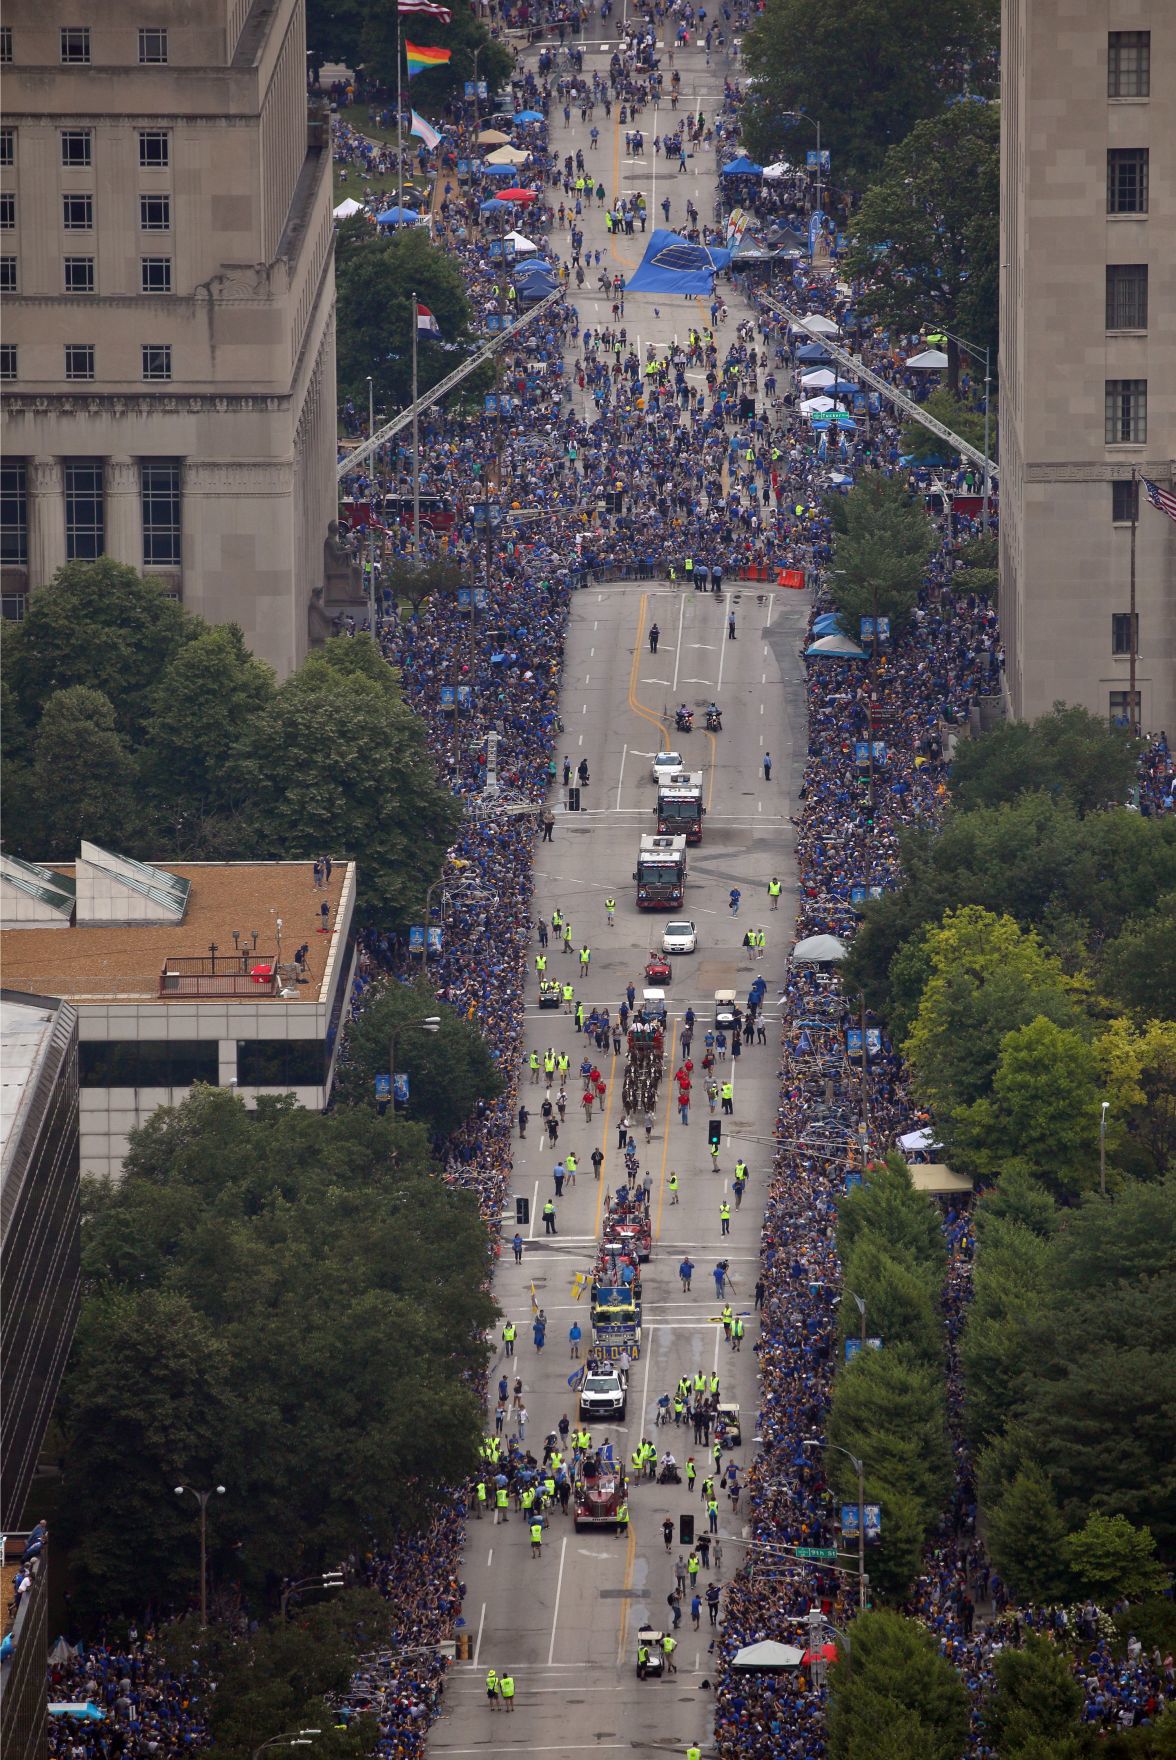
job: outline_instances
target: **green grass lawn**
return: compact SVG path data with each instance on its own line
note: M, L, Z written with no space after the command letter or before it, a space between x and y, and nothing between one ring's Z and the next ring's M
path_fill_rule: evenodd
M386 198L397 194L398 180L395 171L366 174L361 167L336 163L333 168L334 206L349 195L362 200L366 189ZM340 113L342 119L358 133L383 145L396 145L397 131L393 128L384 128L375 122L372 107L358 104ZM424 200L430 196L432 183L431 177L422 178L414 171L411 175L406 171L404 181L405 192L414 191ZM410 150L420 144L412 137L405 137L405 147Z

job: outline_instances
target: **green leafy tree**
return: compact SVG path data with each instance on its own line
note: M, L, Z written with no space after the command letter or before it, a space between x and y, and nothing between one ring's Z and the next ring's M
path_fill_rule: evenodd
M1003 1760L1023 1760L1027 1752L1039 1751L1035 1744L1074 1740L1083 1735L1080 1717L1084 1701L1083 1689L1075 1677L1068 1656L1038 1635L1029 1632L1021 1648L1004 1647L995 1658L993 1686L984 1710L984 1733Z
M347 1066L339 1073L338 1097L349 1102L375 1105L374 1077L389 1070L390 1049L395 1040L396 1068L410 1077L409 1113L439 1136L448 1135L469 1116L479 1098L491 1102L502 1090L502 1079L477 1026L441 1002L426 983L407 986L390 982L373 995L351 1029ZM433 1015L442 1023L434 1035L427 1032L418 1023Z
M937 1288L942 1279L945 1255L942 1231L934 1209L926 1197L914 1190L908 1165L894 1152L866 1170L862 1184L842 1196L838 1209L837 1234L839 1252L844 1264L862 1239L871 1235L889 1251L917 1270L927 1284ZM857 1288L848 1275L843 1282Z
M1040 1316L1049 1269L1049 1241L1016 1222L1001 1215L985 1215L979 1227L980 1243L973 1274L974 1295L968 1308L961 1346L968 1434L974 1448L979 1448L997 1434L1007 1420L1023 1372L1036 1345L1031 1324ZM1003 1176L996 1189L1017 1178L1016 1174ZM989 1205L987 1196L979 1208L982 1215Z
M986 1241L990 1227L994 1229L1008 1223L1046 1240L1055 1233L1059 1224L1059 1211L1055 1201L1024 1173L1013 1171L1001 1177L998 1184L985 1193L976 1211L977 1231L982 1241Z
M937 1519L913 1493L872 1475L866 1479L867 1500L880 1504L881 1531L877 1539L868 1541L866 1548L866 1563L871 1599L899 1604L906 1600L919 1573L925 1545ZM856 1502L856 1486L843 1479L840 1493L845 1502ZM842 1551L853 1553L855 1543L842 1540Z
M365 0L308 0L306 12L306 32L308 52L316 68L325 63L339 63L354 68L362 63L361 39L368 6Z
M993 1562L1018 1601L1047 1602L1065 1595L1071 1585L1065 1551L1066 1529L1051 1485L1045 1474L1029 1464L1015 1476L1000 1499L987 1511L987 1545Z
M1176 1018L1176 891L1159 899L1154 908L1129 918L1118 936L1104 946L1098 964L1099 980L1109 996L1134 1013L1155 1018Z
M884 1487L915 1497L928 1526L937 1518L950 1491L951 1471L941 1370L919 1362L904 1344L889 1344L880 1351L867 1350L841 1369L835 1379L827 1432L829 1442L845 1448L865 1463L867 1495L876 1502ZM834 1449L826 1459L830 1480L848 1493L847 1463ZM851 1488L856 1497L856 1477Z
M828 1719L828 1741L831 1760L872 1760L878 1753L879 1734L892 1725L902 1735L902 1751L921 1760L959 1760L968 1740L970 1703L957 1671L940 1655L934 1638L920 1623L883 1609L861 1615L852 1624L852 1659L841 1655L831 1671Z
M381 578L382 588L391 591L396 600L409 603L415 614L428 597L453 597L462 583L462 571L459 564L442 559L436 559L416 568L408 562L398 564L385 570Z
M951 790L953 802L965 811L995 806L1035 790L1071 803L1080 816L1099 811L1109 803L1125 802L1134 776L1136 744L1126 732L1078 705L1058 704L1033 722L1004 721L976 739L961 742L952 765Z
M286 1100L262 1100L252 1113L223 1090L198 1087L180 1107L161 1110L133 1137L122 1184L91 1193L83 1248L87 1289L78 1338L87 1342L109 1303L120 1324L99 1330L104 1349L77 1352L65 1386L68 1484L76 1487L88 1603L110 1612L176 1590L175 1483L225 1483L221 1534L232 1540L232 1573L255 1597L271 1582L333 1565L364 1534L378 1546L429 1516L443 1491L473 1468L481 1422L477 1385L493 1310L485 1288L487 1237L472 1194L456 1192L431 1174L423 1127L379 1118L366 1108L344 1107L325 1117ZM183 1315L172 1327L151 1322L151 1303ZM184 1350L169 1344L186 1325ZM190 1512L185 1558L193 1559Z
M904 1343L921 1362L932 1364L942 1360L943 1342L941 1325L934 1307L935 1288L924 1266L913 1266L908 1256L891 1251L879 1235L869 1230L858 1239L843 1260L844 1287L857 1293L866 1301L869 1334L883 1337L884 1344ZM842 1300L839 1329L841 1339L857 1335L859 1317L856 1305Z
M918 1094L930 1104L950 1151L957 1113L990 1093L1005 1036L1015 1028L1041 1017L1069 1027L1076 1014L1057 964L1045 951L1034 933L1024 934L1013 919L970 906L947 913L940 928L931 932L928 943L934 973L925 986L913 1027L903 1048L911 1063Z
M1139 1028L1125 1019L1111 1021L1096 1042L1095 1051L1105 1079L1108 1105L1108 1154L1132 1178L1163 1179L1176 1165L1176 1020L1149 1020Z
M232 624L204 628L174 655L160 679L142 753L142 765L156 802L161 823L168 827L170 848L200 854L223 843L228 835L215 822L235 804L231 755L256 715L271 702L276 687L271 669L249 653L240 627Z
M877 475L854 488L846 498L840 516L844 528L835 533L831 593L843 631L855 641L860 640L861 616L873 615L875 605L879 616L889 616L894 634L904 627L913 609L933 545L933 533L925 512L911 500L898 480Z
M246 804L243 815L255 856L308 857L321 850L354 855L359 865L361 907L370 920L405 922L440 869L461 818L459 804L438 782L417 718L403 702L393 674L385 667L379 677L345 669L327 650L313 656L278 688L270 704L253 720L236 754L235 774Z
M1070 1535L1065 1542L1065 1553L1080 1593L1103 1603L1120 1599L1137 1600L1161 1593L1171 1580L1155 1556L1156 1541L1149 1527L1134 1527L1121 1513L1111 1516L1092 1511L1083 1529Z
M151 714L156 687L167 664L199 626L157 581L105 556L93 562L71 562L59 569L51 582L30 597L25 621L11 626L5 638L5 672L27 724L34 725L52 694L75 685L103 693L114 707L119 731L137 742Z
M960 397L944 386L932 391L921 406L928 414L979 451L984 451L985 425L983 409ZM923 465L948 456L957 456L943 439L912 417L902 428L902 453ZM997 430L996 397L992 390L992 408L989 413L988 438L990 449L995 449ZM993 563L969 566L968 587L973 589L973 576L990 576L995 574L997 564ZM972 590L988 590L977 586Z
M78 685L56 691L48 700L38 726L21 819L12 826L11 835L20 852L35 859L75 860L82 837L118 849L134 843L141 816L136 793L136 769L125 739L118 729L114 707L101 691Z
M987 344L995 367L999 259L1000 115L998 105L965 101L918 121L904 140L890 147L880 172L866 190L855 218L845 264L848 273L865 284L858 304L881 323L900 332L916 332L927 325L952 334L945 338L950 388L958 383L960 354L954 335L982 350Z
M1092 1189L1098 1180L1097 1147L1100 1091L1096 1053L1080 1032L1055 1025L1053 1021L1040 1016L1002 1038L991 1093L956 1111L953 1130L958 1151L980 1172L997 1173L1014 1166L1038 1180L1059 1199L1072 1200L1079 1191Z
M373 237L345 255L337 270L337 336L339 392L367 404L367 375L372 376L376 401L392 408L411 402L412 376L413 294L432 311L440 327L441 337L418 337L418 384L422 395L454 370L476 344L470 330L470 305L461 271L453 255L433 245L425 228L400 227L390 236Z
M790 117L799 110L821 118L821 148L831 150L834 174L839 184L859 187L880 165L888 147L904 139L920 118L936 115L959 82L954 70L963 62L987 70L998 40L999 10L988 0L956 0L930 9L908 0L854 0L834 9L817 0L770 0L744 39L743 51L752 79L743 135L751 151L765 163L782 156L793 159L816 141L812 130L799 131ZM995 89L991 73L985 71L985 86Z
M932 974L933 969L926 932L920 929L897 947L890 962L886 977L888 989L888 1022L893 1040L900 1044L904 1042L912 1027L925 986Z

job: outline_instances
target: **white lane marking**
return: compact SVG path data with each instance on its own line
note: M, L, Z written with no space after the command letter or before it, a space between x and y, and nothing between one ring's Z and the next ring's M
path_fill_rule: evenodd
M551 1637L548 1660L549 1667L554 1663L554 1655L558 1614L566 1554L567 1540L566 1535L561 1542L559 1569L552 1618Z
M680 658L682 651L684 622L685 598L683 595L680 608L678 638L675 659L674 675L671 688L675 695L677 690Z
M539 1182L537 1178L534 1183L534 1191L531 1209L531 1219L528 1239L535 1239L535 1226L538 1216L538 1202Z
M480 1612L477 1635L472 1661L476 1669L479 1659L487 1604L483 1601Z
M718 680L716 690L721 692L726 649L729 643L725 641L720 644L720 656ZM731 614L732 604L732 595L728 592L725 596L725 612L728 618Z
M624 744L617 787L617 811L621 811L621 795L624 769L628 750L627 744Z

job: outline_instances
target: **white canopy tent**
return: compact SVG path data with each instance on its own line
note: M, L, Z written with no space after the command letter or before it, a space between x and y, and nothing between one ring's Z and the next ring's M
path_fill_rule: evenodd
M793 964L799 964L839 962L847 957L847 947L837 937L826 933L805 938L795 944L791 956Z
M837 375L828 368L818 368L802 374L799 381L801 386L822 392L837 383Z
M769 1640L764 1640L743 1647L737 1651L732 1661L733 1669L743 1672L769 1671L800 1667L803 1662L805 1653L803 1649Z
M527 163L531 157L529 153L504 143L486 156L486 164L519 166Z
M832 411L838 407L836 401L826 396L821 395L801 402L800 407L800 413L807 415L823 414Z
M333 209L333 218L338 219L347 219L362 211L362 204L353 198L349 197Z
M839 327L835 322L821 313L810 313L805 315L801 322L804 329L813 335L822 336L832 336L838 333Z
M536 244L517 231L506 234L504 242L512 244L517 255L526 255L539 252L539 248Z
M930 1128L924 1127L901 1135L898 1139L898 1147L905 1152L914 1152L938 1150L941 1146Z
M768 181L777 181L790 174L794 168L787 162L778 161L763 168L763 178Z
M917 370L936 371L946 369L949 363L947 354L940 349L928 348L906 359L906 365Z

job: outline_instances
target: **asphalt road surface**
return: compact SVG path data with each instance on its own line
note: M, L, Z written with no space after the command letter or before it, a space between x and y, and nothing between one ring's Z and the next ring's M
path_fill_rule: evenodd
M592 948L587 984L553 939L548 974L569 974L587 1007L606 1003L614 1014L630 979L640 988L648 951L658 944L667 916L637 911L632 876L639 836L655 831L654 752L669 747L703 771L707 807L702 845L689 849L684 915L697 923L699 950L673 959L669 1027L656 1127L648 1149L635 1120L642 1174L653 1173L651 1262L645 1267L641 1358L632 1368L627 1422L592 1426L595 1445L609 1435L625 1463L645 1434L682 1460L702 1457L691 1430L654 1429L657 1396L672 1391L679 1374L718 1367L724 1396L743 1408L742 1467L750 1463L757 1404L753 1300L760 1220L778 1089L775 1007L790 941L796 889L791 818L805 755L804 696L799 651L808 604L799 594L738 582L725 583L721 598L660 582L590 587L575 597L567 641L561 711L566 729L558 755L589 764L582 812L563 812L558 788L552 842L537 846L535 914L559 909L572 923L574 949ZM430 1744L431 1756L503 1756L521 1747L550 1756L622 1752L681 1754L690 1739L708 1740L713 1636L705 1608L696 1634L685 1602L675 1678L635 1679L636 1632L645 1619L665 1630L678 1546L667 1557L660 1525L692 1510L700 1533L707 1526L697 1487L631 1484L628 1536L607 1530L577 1532L557 1508L533 1560L524 1524L471 1521L462 1570L473 1661L454 1665ZM600 1065L609 1089L604 1115L585 1125L576 1073L589 1041L576 1034L573 1019L537 1008L537 979L528 992L526 1045L571 1056L568 1117L553 1151L537 1116L544 1089L520 1074L520 1096L533 1114L525 1141L515 1143L513 1192L531 1198L531 1216L521 1268L505 1246L496 1281L499 1304L519 1329L514 1363L499 1355L490 1375L522 1375L529 1418L525 1439L537 1456L563 1413L577 1421L567 1330L575 1318L591 1338L587 1299L577 1303L571 1290L576 1271L588 1271L600 1236L605 1185L624 1179L618 1145L623 1060ZM678 1122L672 1073L687 1004L696 1014L696 1076L704 1026L714 1020L714 990L735 987L742 1002L755 975L767 978L768 1044L750 1049L734 1065L734 1112L725 1122L717 1173L710 1166L704 1084L696 1079L689 1125ZM626 164L616 106L593 157L586 138L565 129L554 105L554 144L614 166L606 188L646 187L653 181L649 150L644 163ZM633 297L626 303L628 333L661 343L706 319L705 308L685 302ZM705 216L715 198L712 153L695 160L688 176L657 167L660 199L666 185L682 215L688 192ZM683 109L717 110L724 65L706 69L700 51L681 53ZM742 1353L726 1347L711 1271L727 1257L746 1331ZM699 1583L723 1582L744 1558L742 1512L721 1497L722 1568L703 1571ZM552 1166L569 1148L581 1167L557 1207L557 1236L545 1237L542 1204L553 1193ZM722 1239L718 1207L741 1153L752 1173L743 1208L733 1211L730 1238ZM515 1711L492 1710L485 1699L485 1670L513 1672ZM766 958L755 965L741 941L749 926L767 931ZM613 261L628 273L640 258L640 238L618 240ZM696 709L695 732L673 733L673 706L684 700ZM548 1321L545 1348L534 1350L531 1285ZM723 710L724 732L702 731L702 708L716 698ZM608 322L607 302L577 298L583 321ZM683 1293L677 1269L685 1252L696 1262L692 1294ZM767 884L776 874L784 885L779 911L770 912ZM603 221L589 216L586 242L604 247ZM592 1180L591 1150L605 1152L604 1179ZM670 1204L666 1182L672 1169L681 1183L680 1203ZM615 927L607 926L604 898L618 900ZM727 895L735 885L744 895L733 919ZM648 111L640 120L648 141L659 129ZM650 653L649 626L661 631L657 654ZM763 756L772 753L772 780L765 780Z

